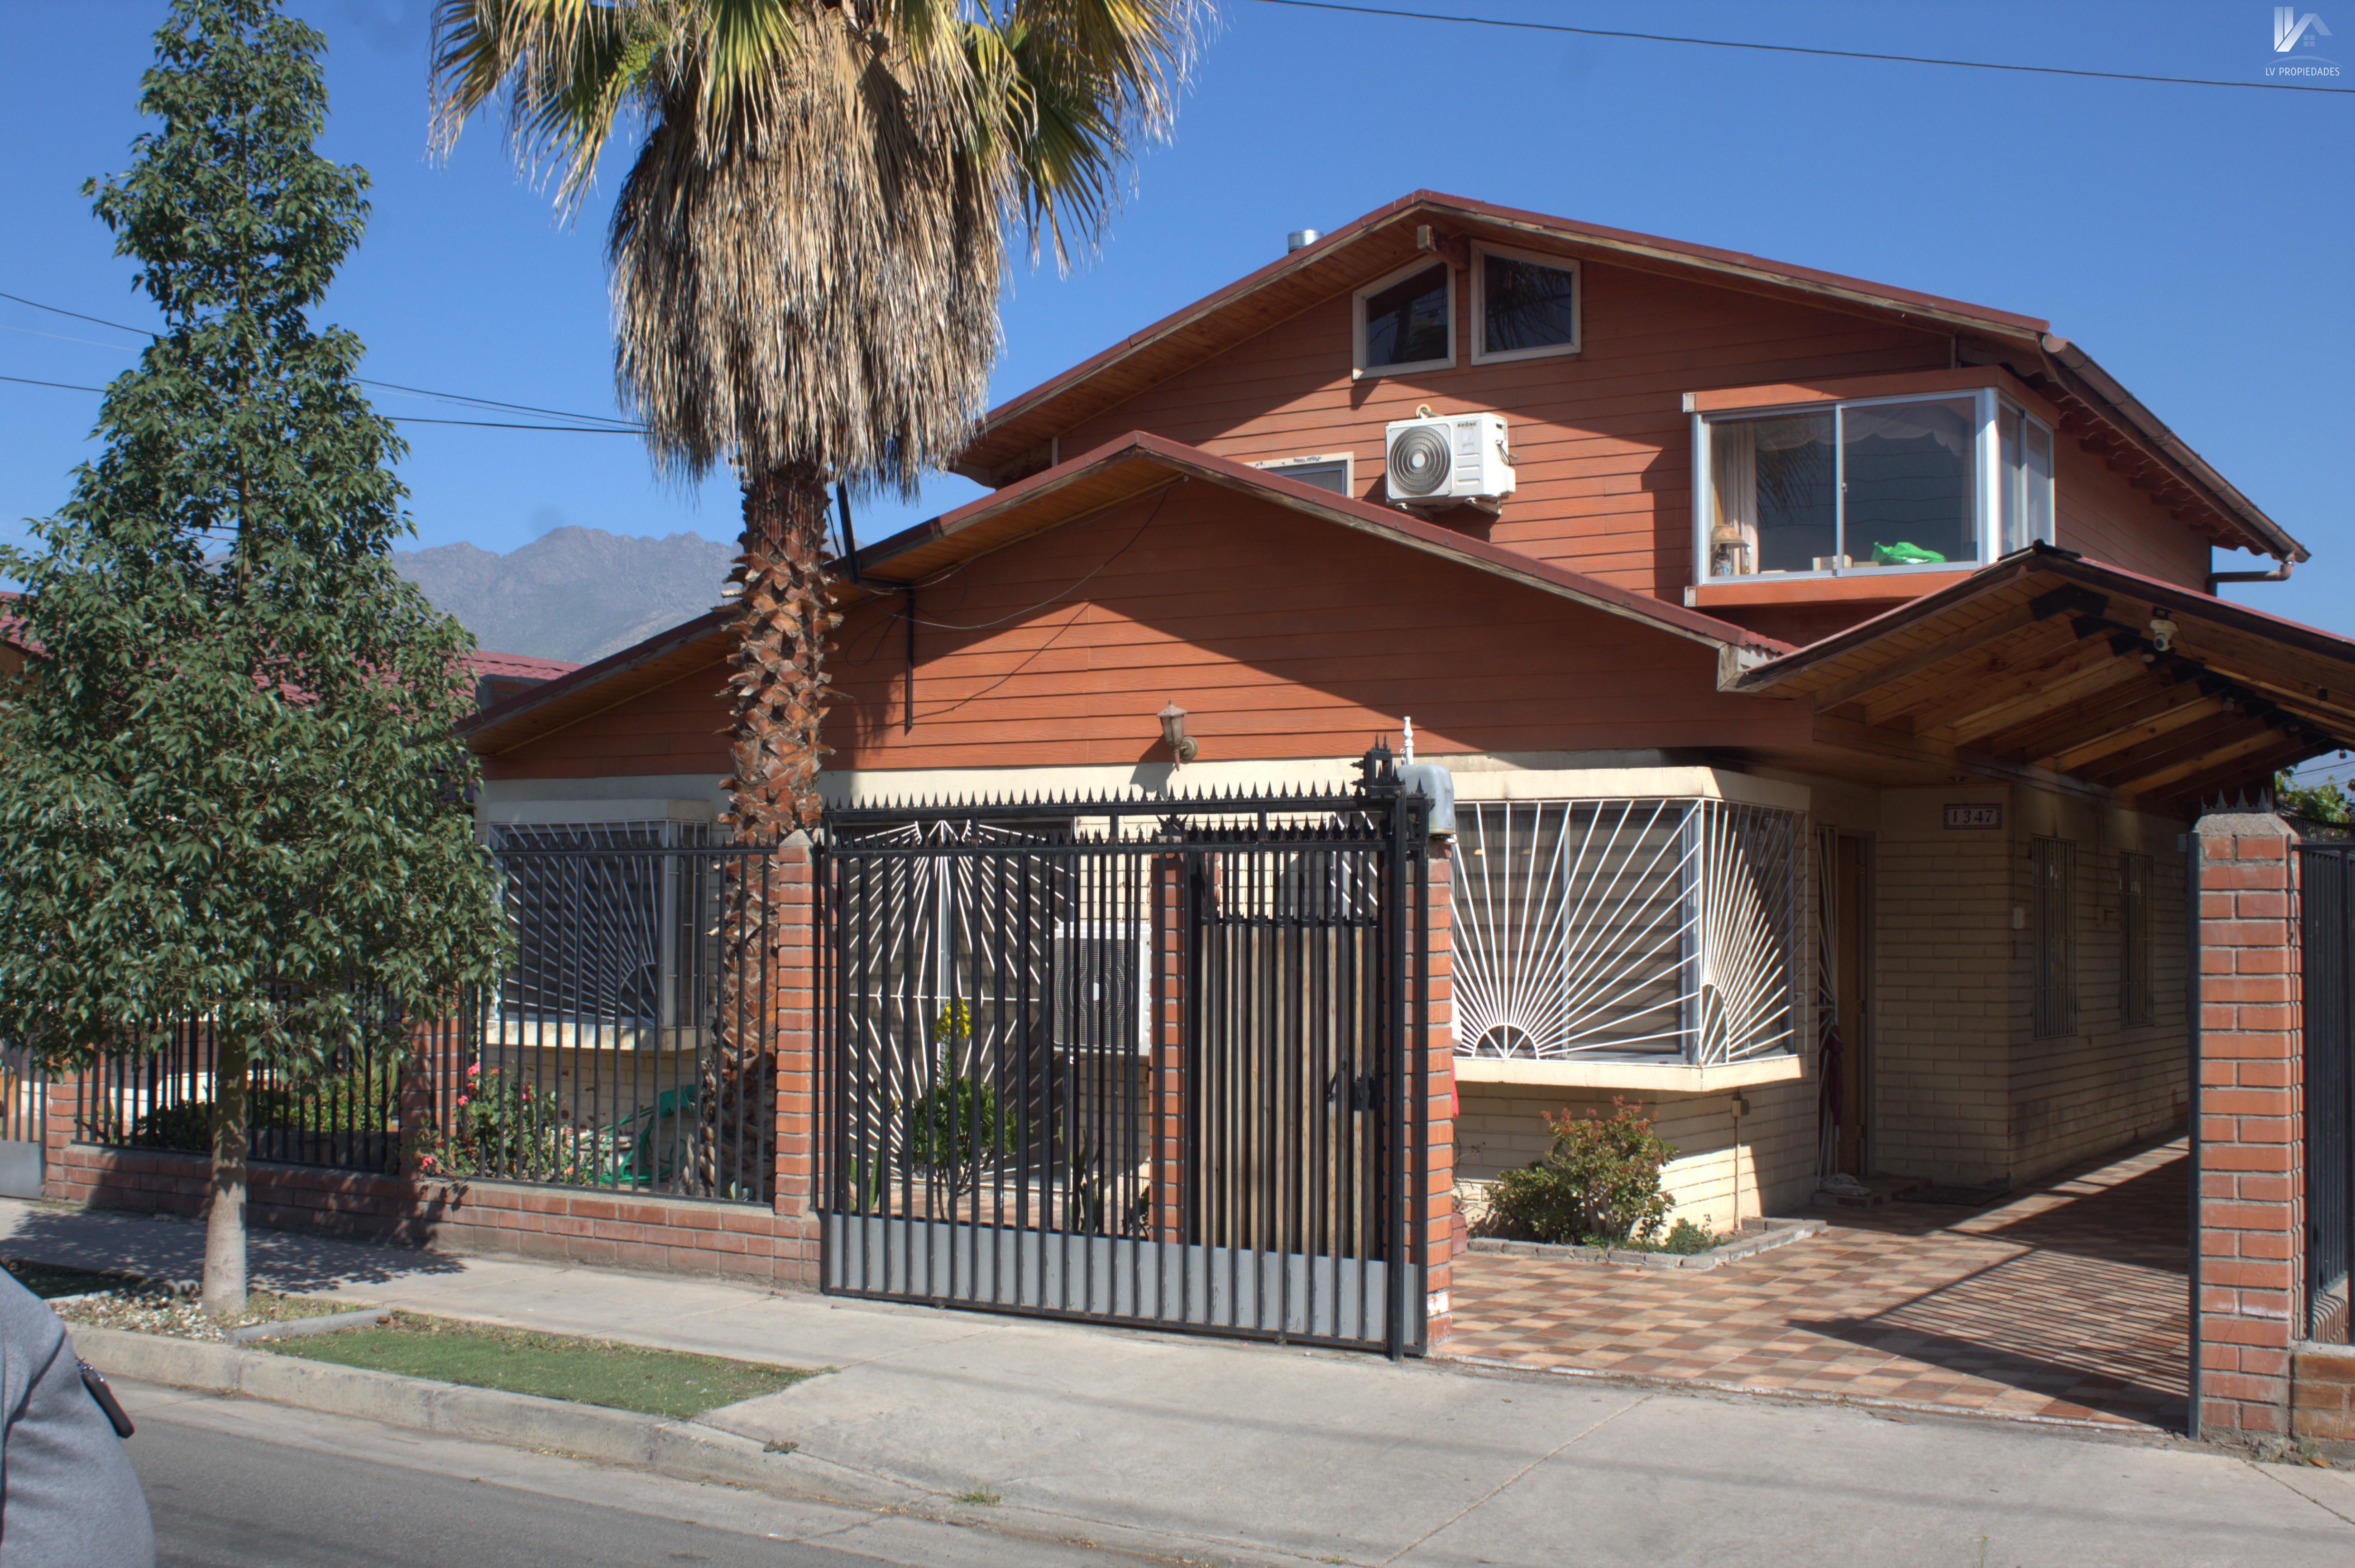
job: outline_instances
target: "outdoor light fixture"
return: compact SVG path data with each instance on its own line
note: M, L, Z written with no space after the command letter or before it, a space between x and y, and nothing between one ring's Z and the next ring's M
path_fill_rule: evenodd
M2168 652L2179 629L2178 625L2162 609L2155 613L2148 624L2152 644L2158 653Z
M1187 711L1171 701L1157 715L1164 741L1171 750L1179 763L1191 763L1198 753L1198 742L1186 732Z

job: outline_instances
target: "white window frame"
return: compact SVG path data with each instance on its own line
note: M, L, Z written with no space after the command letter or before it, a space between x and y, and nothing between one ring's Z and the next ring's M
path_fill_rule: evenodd
M1995 389L1924 391L1697 411L1692 415L1692 521L1693 581L1702 585L1772 582L1849 578L1884 578L1980 570L2004 554L1998 503L2003 477L1998 420L1999 408L2018 410L2025 423L2046 430L2057 469L2058 438L2045 421ZM1974 403L1974 555L1966 560L1901 565L1854 564L1820 570L1715 575L1710 571L1709 544L1715 473L1711 422L1787 414L1832 414L1835 420L1834 452L1836 494L1844 495L1844 443L1839 437L1838 412L1847 409L1927 401L1953 401L1967 395ZM2044 528L2038 536L2049 543L2057 524L2057 479L2048 474ZM1839 516L1845 527L1844 502Z
M1337 467L1341 480L1340 495L1355 497L1354 454L1348 453L1312 455L1302 455L1254 461L1248 465L1281 476L1296 477L1296 471L1331 467Z
M1370 379L1434 369L1453 369L1457 358L1456 269L1444 257L1424 252L1407 264L1382 276L1357 290L1352 298L1353 375L1359 379ZM1366 304L1370 296L1436 266L1445 274L1446 329L1447 349L1444 358L1379 366L1368 365Z
M1583 271L1575 258L1476 243L1472 248L1470 322L1473 335L1472 363L1478 365L1578 355L1582 349ZM1570 343L1491 352L1486 344L1485 259L1490 255L1570 273L1572 284L1572 336Z

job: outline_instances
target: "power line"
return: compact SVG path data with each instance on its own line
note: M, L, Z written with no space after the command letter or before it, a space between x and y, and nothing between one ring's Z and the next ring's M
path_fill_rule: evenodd
M634 429L444 419L418 416L385 415L393 422L512 430L604 434L640 434ZM0 381L39 387L103 394L106 389L5 375L0 375Z
M2309 83L2208 79L1904 55L1597 28L1500 18L1401 10L1342 3L1338 0L1257 0L1262 4L1400 19L1412 19L1548 33L1840 59L2150 83L2355 95L2355 88L2322 86Z
M642 433L644 426L614 417L548 409L419 388L363 378L354 378L360 384L399 392L490 409L599 423L626 433ZM0 298L48 313L142 336L157 337L154 331L59 307L1 290ZM407 422L462 424L474 421L410 419ZM512 426L493 425L489 428L550 429L570 427ZM68 339L98 347L121 347L124 346L92 343L89 340Z

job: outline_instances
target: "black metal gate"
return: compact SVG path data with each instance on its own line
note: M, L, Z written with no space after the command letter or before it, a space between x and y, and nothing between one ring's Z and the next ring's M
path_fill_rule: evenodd
M2350 1266L2355 1253L2355 843L2306 843L2298 847L2304 1052L2307 1251L2307 1339L2328 1342L2350 1342Z
M1395 1357L1423 1344L1423 1269L1408 1246L1411 1196L1424 1186L1423 1052L1426 802L1401 791L1388 752L1377 747L1353 791L1246 796L997 801L868 806L829 812L820 859L824 974L819 1190L825 1289L842 1294L1181 1329L1383 1349Z

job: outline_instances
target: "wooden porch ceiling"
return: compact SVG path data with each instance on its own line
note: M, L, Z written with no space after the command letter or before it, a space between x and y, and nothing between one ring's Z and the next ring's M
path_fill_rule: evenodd
M1739 676L1729 688L1809 701L1814 716L1814 744L1772 760L1881 783L1924 783L1971 775L2043 783L2073 792L2183 808L2321 752L2355 743L2355 642L2041 545L2006 559L1955 586ZM2152 622L2165 618L2177 628L2161 650Z

